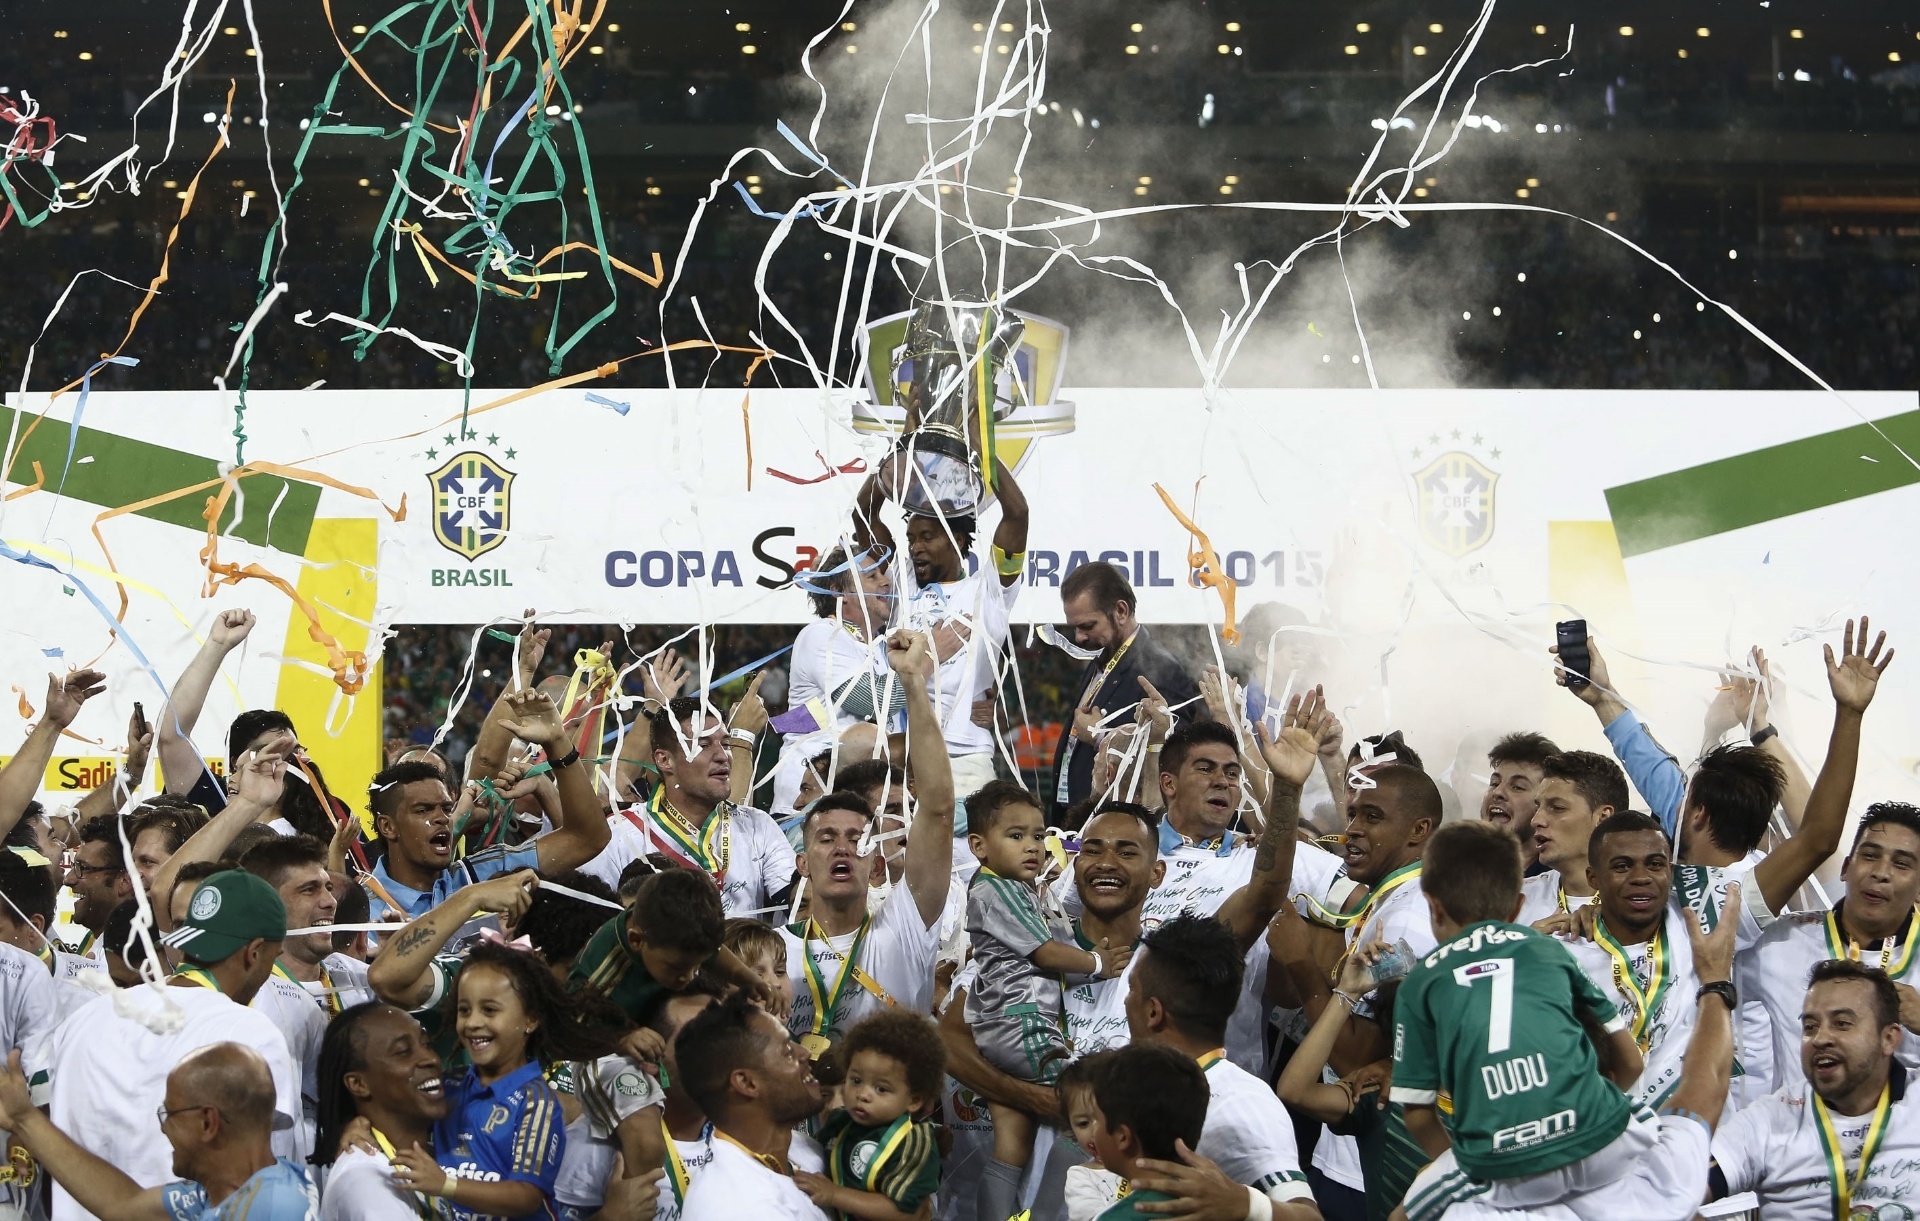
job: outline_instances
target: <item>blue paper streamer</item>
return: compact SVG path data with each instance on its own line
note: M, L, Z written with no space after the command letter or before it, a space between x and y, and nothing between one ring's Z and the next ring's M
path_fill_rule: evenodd
M609 408L614 410L623 417L627 415L631 409L630 404L613 400L592 392L586 392L585 397L587 402Z
M110 364L136 368L140 361L136 358L121 356L108 356L91 366L83 375L80 391L69 427L69 443L59 485L55 492L56 496L64 495L64 484L73 463L78 434L85 408L91 392L91 377Z

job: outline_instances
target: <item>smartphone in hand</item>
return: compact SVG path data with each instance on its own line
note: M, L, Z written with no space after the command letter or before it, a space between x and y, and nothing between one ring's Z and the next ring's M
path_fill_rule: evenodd
M1556 623L1558 656L1560 664L1566 673L1566 685L1569 690L1578 691L1590 685L1591 658L1587 643L1589 634L1584 618Z

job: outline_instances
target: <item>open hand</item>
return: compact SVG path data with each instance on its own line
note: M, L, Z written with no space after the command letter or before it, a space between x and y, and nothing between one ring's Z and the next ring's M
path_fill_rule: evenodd
M1098 979L1113 979L1124 973L1135 951L1131 943L1113 947L1110 938L1103 938L1098 949L1098 955L1103 967Z
M1255 727L1264 760L1275 777L1297 788L1302 787L1311 775L1318 756L1318 742L1306 726L1312 722L1322 707L1319 689L1315 688L1304 696L1296 695L1289 699L1282 727L1276 738L1264 719Z
M1869 651L1866 644L1869 630L1868 617L1861 615L1857 640L1853 620L1848 620L1844 632L1842 654L1837 663L1831 645L1823 646L1831 691L1838 707L1856 714L1863 713L1874 698L1878 680L1894 657L1894 649L1881 652L1886 640L1885 632L1880 632Z
M535 610L528 607L524 613L524 625L516 643L516 669L519 687L530 688L536 686L539 667L544 659L551 637L551 628L537 627L534 622Z
M502 696L508 707L507 717L501 722L503 728L517 738L550 749L565 744L566 732L559 713L549 696L536 689L521 689Z
M297 747L297 740L291 732L281 734L239 761L239 773L236 795L262 808L276 807L283 791L286 769L290 758Z
M823 1209L831 1208L836 1190L836 1185L824 1176L804 1171L794 1171L794 1181L815 1205Z
M45 722L58 729L70 727L84 703L103 691L105 678L101 672L89 669L69 672L64 678L50 674L45 709Z
M688 681L689 674L686 663L677 650L669 648L660 657L642 664L643 694L648 700L665 705L678 697Z
M1156 1192L1173 1198L1169 1200L1135 1204L1137 1212L1190 1218L1194 1221L1243 1221L1248 1214L1248 1189L1233 1181L1213 1162L1195 1153L1181 1140L1176 1142L1177 1163L1144 1158L1136 1163L1132 1184L1135 1190Z
M432 1196L443 1196L449 1193L453 1179L419 1143L415 1143L407 1149L397 1150L392 1159L395 1178L403 1188Z
M626 1170L623 1154L616 1151L612 1172L605 1185L605 1198L597 1215L613 1221L652 1221L657 1211L661 1184L664 1177L664 1167L657 1167L629 1177Z

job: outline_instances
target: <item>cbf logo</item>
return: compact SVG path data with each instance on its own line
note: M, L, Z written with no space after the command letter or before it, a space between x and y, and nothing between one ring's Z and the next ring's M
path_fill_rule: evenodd
M470 451L457 454L429 475L434 497L434 537L444 547L471 562L505 542L511 527L510 489L516 475L482 452Z
M1457 559L1487 544L1495 529L1495 490L1499 475L1475 456L1459 449L1440 454L1414 475L1418 496L1419 528L1423 541ZM1441 444L1438 433L1430 437L1433 447ZM1418 447L1413 452L1416 459L1422 453ZM1453 440L1459 440L1459 431L1453 432ZM1476 435L1472 443L1478 444L1481 438ZM1490 455L1498 458L1497 448Z

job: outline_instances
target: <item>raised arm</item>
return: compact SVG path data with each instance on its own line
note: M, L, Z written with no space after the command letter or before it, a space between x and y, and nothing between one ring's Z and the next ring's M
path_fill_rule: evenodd
M1823 647L1829 682L1835 703L1835 718L1826 759L1813 788L1799 830L1755 867L1752 873L1761 898L1770 911L1780 911L1810 875L1839 848L1856 775L1863 717L1877 690L1877 683L1895 654L1890 648L1882 652L1887 637L1882 631L1868 649L1869 620L1861 616L1856 637L1854 621L1846 622L1841 656L1837 661L1830 645Z
M469 779L478 779L495 776L507 762L515 735L503 726L511 711L503 695L489 710L467 759L466 770ZM532 690L538 682L538 671L551 637L551 629L535 627L533 623L534 609L528 608L524 613L525 623L515 642L516 690Z
M1732 1007L1717 996L1708 993L1697 998L1695 1026L1682 1062L1680 1081L1662 1110L1698 1116L1710 1129L1718 1125L1726 1101L1733 1062ZM1694 970L1702 986L1730 982L1739 921L1740 883L1731 883L1714 933L1702 934L1697 917L1685 921L1693 950Z
M1270 775L1271 796L1265 825L1258 845L1252 875L1221 907L1217 917L1232 930L1243 952L1253 946L1288 899L1296 850L1302 788L1316 764L1316 742L1304 726L1311 718L1319 697L1317 690L1306 697L1291 697L1279 737L1272 737L1264 723L1255 728Z
M111 782L97 786L78 802L75 808L77 821L82 825L96 815L117 812L142 782L154 739L152 727L143 727L138 713L129 720L128 743L123 766Z
M1003 586L1010 586L1020 579L1024 566L1021 561L1027 547L1029 524L1029 507L1023 493L1009 469L996 458L994 466L994 490L1003 514L993 536L991 557Z
M243 642L256 623L251 611L238 609L221 612L212 623L205 643L174 685L158 717L156 742L168 792L182 795L191 791L204 769L200 753L189 738L203 710L208 693L226 655Z
M858 491L851 532L854 549L865 554L880 548L890 554L894 548L894 539L881 511L887 499L886 484L883 476L896 466L898 455L891 455L880 463Z
M10 1052L7 1065L0 1073L0 1121L12 1134L13 1142L25 1148L75 1199L83 1209L105 1221L167 1221L168 1215L162 1203L163 1188L144 1189L119 1168L80 1146L32 1104L19 1050Z
M574 869L594 858L610 841L610 832L598 795L594 792L585 764L577 758L565 767L558 764L574 752L558 710L543 692L525 687L502 698L510 706L502 727L518 738L542 747L555 765L551 773L560 793L560 811L553 830L534 841L541 872L550 875Z
M1259 740L1255 737L1245 714L1245 692L1230 674L1222 674L1218 667L1210 664L1204 669L1199 685L1203 703L1212 719L1235 730L1245 788L1261 811L1266 809L1271 798L1269 770L1261 753ZM1249 820L1256 834L1264 824L1264 815L1255 813Z
M751 804L754 776L755 743L770 721L769 713L759 693L766 671L753 675L747 690L727 720L728 750L732 767L729 797L735 804Z
M15 826L41 786L47 765L52 757L61 732L73 721L86 701L103 691L104 677L99 671L83 670L69 673L65 678L49 675L46 701L41 717L18 752L0 772L0 837Z
M1595 712L1612 749L1637 791L1644 796L1671 839L1677 835L1678 821L1687 790L1686 776L1678 763L1654 739L1613 688L1606 663L1593 637L1587 643L1590 660L1589 683L1573 692ZM1556 683L1567 687L1567 672L1556 668ZM1548 650L1557 659L1558 649L1556 645Z
M955 797L951 764L927 685L933 667L926 636L902 630L887 639L887 662L897 675L908 715L908 762L913 785L915 812L907 840L904 879L925 926L932 927L944 912L951 886Z
M1799 830L1811 790L1802 768L1769 720L1771 682L1770 667L1764 651L1756 646L1750 650L1748 670L1724 672L1706 714L1703 732L1702 754L1714 747L1733 727L1740 726L1750 738L1765 737L1754 743L1781 766L1787 781L1780 802L1791 832Z
M237 760L237 789L227 805L165 861L155 873L149 892L153 900L154 915L162 931L171 931L170 897L179 871L189 863L217 860L244 828L275 809L282 793L287 762L297 742L291 733L282 733L258 750Z
M432 963L449 940L479 912L504 913L507 924L516 925L531 903L538 876L531 870L521 870L462 887L442 902L391 935L383 935L378 953L369 965L368 983L378 997L390 1003L412 1011L430 1002L433 990Z

